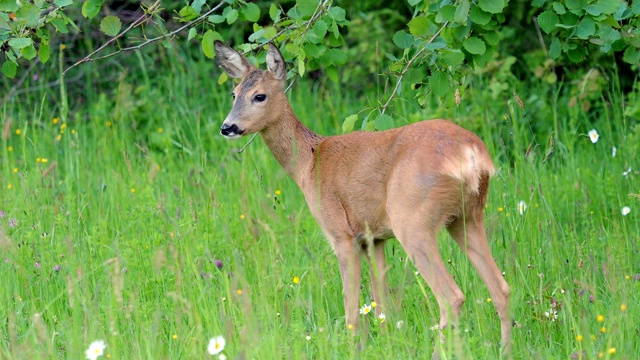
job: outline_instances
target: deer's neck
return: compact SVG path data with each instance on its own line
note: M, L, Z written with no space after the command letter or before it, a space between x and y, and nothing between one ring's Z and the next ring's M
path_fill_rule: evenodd
M313 132L298 120L289 104L284 103L280 118L272 125L262 131L261 135L265 143L273 155L283 168L296 182L301 187L311 175L315 160L315 151L322 137Z

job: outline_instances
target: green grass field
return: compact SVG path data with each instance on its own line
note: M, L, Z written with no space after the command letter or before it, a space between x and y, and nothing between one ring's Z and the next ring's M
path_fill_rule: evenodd
M105 359L180 359L215 358L207 353L208 340L221 334L227 341L223 352L230 359L426 359L437 343L438 305L397 242L387 243L388 275L393 303L382 326L372 313L363 317L355 336L345 331L342 287L336 260L296 186L279 167L259 138L239 153L248 139L232 142L219 135L219 127L230 108L230 84L216 85L219 72L210 61L188 60L178 55L157 68L141 55L139 66L126 71L114 63L82 65L87 73L81 79L67 82L67 90L83 97L72 99L57 87L39 88L34 80L0 108L3 130L0 148L0 359L82 359L93 340L105 340ZM556 88L509 83L509 89L491 97L489 77L480 77L464 92L461 107L420 109L410 102L399 102L393 115L400 122L447 116L485 139L499 171L493 181L485 215L492 251L512 290L512 311L515 322L513 355L517 359L635 359L640 353L639 199L638 162L640 131L637 117L630 116L614 80L586 111L581 95L575 103ZM452 340L442 345L442 358L499 359L499 322L487 290L464 255L445 233L439 239L442 255L467 298L455 337L461 340L457 351ZM369 105L337 85L318 86L303 80L294 85L289 96L300 120L321 134L340 134L342 118ZM371 283L365 270L361 304L370 304ZM586 133L593 128L600 133L595 144ZM516 89L524 107L511 95Z

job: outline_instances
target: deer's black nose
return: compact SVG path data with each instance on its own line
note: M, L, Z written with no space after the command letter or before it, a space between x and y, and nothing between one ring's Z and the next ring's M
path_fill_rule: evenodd
M229 125L224 123L221 127L221 134L225 136L229 136L240 135L244 132L238 128L236 124Z

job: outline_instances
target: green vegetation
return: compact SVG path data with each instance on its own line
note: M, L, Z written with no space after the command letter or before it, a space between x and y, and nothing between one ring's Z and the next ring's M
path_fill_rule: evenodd
M86 101L63 118L65 97L47 90L36 90L3 107L4 130L1 142L0 275L1 353L3 358L80 358L91 341L104 338L110 358L202 358L210 337L223 334L227 342L224 353L232 359L243 354L250 358L387 358L391 353L402 358L425 358L434 345L437 305L396 242L388 244L389 280L397 309L388 311L385 331L370 314L353 338L344 331L340 281L336 261L294 183L286 177L259 139L239 154L244 141L230 142L218 136L218 127L231 106L228 86L215 86L212 61L190 60L174 51L162 54L173 61L157 68L144 61L137 72L120 78L109 93L85 92ZM493 252L513 289L515 358L564 358L584 351L585 358L615 348L616 356L629 357L640 351L636 337L639 296L637 241L640 226L637 197L635 161L640 137L637 121L625 117L620 93L614 87L606 93L610 105L591 116L579 105L569 106L569 99L543 97L544 87L520 88L524 111L514 97L504 102L489 101L486 82L478 81L471 96L463 97L459 110L422 109L408 105L401 111L411 118L450 117L485 138L500 170L493 182L486 214ZM463 254L444 234L440 242L444 257L467 297L460 325L463 352L473 358L496 358L500 328L487 292ZM291 91L292 104L303 122L323 134L339 133L342 118L364 105L331 82L322 87L300 80ZM537 113L555 117L560 131L551 154L547 136L531 131ZM590 142L586 132L593 127L601 134L597 143ZM362 303L370 303L369 283L363 292ZM579 125L585 116L593 120L589 126ZM622 216L622 206L630 206L631 214ZM519 214L519 201L526 203L526 210Z
M221 72L206 55L207 47L186 41L187 36L243 38L238 24L256 17L245 3L234 3L239 10L231 27L229 9L220 24L232 28L226 33L209 34L207 26L174 41L75 67L59 85L61 71L84 55L101 44L70 42L67 50L51 35L51 55L46 65L20 66L15 81L4 77L0 119L0 359L83 358L92 341L105 340L104 359L169 359L216 358L207 354L209 339L222 335L226 342L223 352L227 358L290 359L424 359L438 346L438 305L397 242L389 241L387 248L392 305L387 310L384 325L371 313L364 315L355 336L345 331L342 290L337 261L296 186L279 167L259 138L240 151L249 139L232 142L219 136L219 127L231 107L230 81L218 86ZM635 70L604 52L595 57L605 65L574 67L561 60L587 39L564 34L571 29L554 29L549 21L540 27L566 36L555 63L540 49L511 53L504 49L524 49L513 27L500 30L501 42L482 66L464 71L457 106L453 74L444 97L426 90L433 80L404 82L386 114L398 125L433 118L449 118L484 138L499 170L492 183L485 217L492 251L512 289L512 309L515 322L513 354L515 359L630 359L640 354L640 315L639 218L640 87ZM419 49L392 49L401 38L380 30L387 20L409 36L412 29L395 3L383 11L371 11L372 2L363 2L363 13L347 8L348 36L332 44L332 33L326 28L325 51L335 50L326 63L296 60L308 43L282 50L292 70L306 75L297 78L288 95L299 118L317 133L329 135L373 125L389 126L388 118L378 116L396 83L380 75L392 63L409 60ZM441 347L445 358L499 359L499 321L486 289L466 257L445 233L439 238L442 255L467 298L455 336ZM371 304L371 282L365 270L361 305ZM476 6L507 5L502 1L459 1L455 6ZM285 15L259 2L262 16L276 17ZM539 4L542 12L561 11L556 1ZM103 29L114 34L117 19L109 18ZM595 6L581 16L598 22ZM619 56L636 56L631 43L626 48ZM206 9L180 14L188 21ZM637 14L637 4L618 15ZM454 21L462 20L463 12L453 9ZM580 6L608 5L609 0ZM264 61L263 54L255 53L254 61ZM398 55L395 60L384 57L386 52ZM304 7L307 18L316 10ZM414 15L435 19L418 10Z

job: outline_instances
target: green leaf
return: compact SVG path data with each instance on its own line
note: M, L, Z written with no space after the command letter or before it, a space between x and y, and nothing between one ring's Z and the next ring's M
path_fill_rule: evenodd
M334 21L332 21L331 24L331 30L330 30L334 36L335 39L338 39L340 36L339 30L336 22Z
M319 57L323 54L326 49L324 46L320 45L316 45L311 43L306 43L308 44L304 44L304 51L306 55L307 53L307 58L314 59Z
M335 6L330 9L328 13L330 17L331 17L336 21L341 22L346 20L346 11L339 7Z
M205 33L202 39L202 43L201 44L203 52L205 56L212 59L215 57L214 44L214 40L221 38L219 34L215 31L209 28Z
M392 39L395 45L403 49L406 49L411 47L414 41L414 37L410 34L402 30L396 32L393 37Z
M447 5L443 7L442 7L439 12L438 14L443 20L453 22L455 17L456 8L452 5Z
M73 0L55 0L54 3L56 5L59 7L63 7L68 6L73 4Z
M474 23L480 25L485 25L489 23L491 19L491 14L482 10L477 6L473 6L470 11L469 15L469 19Z
M24 20L24 25L31 28L36 27L40 18L41 9L34 5L30 4L24 4L16 13L17 17Z
M18 2L14 0L0 0L0 11L3 11L9 13L17 11L19 8Z
M316 0L296 0L296 6L300 14L303 18L312 16L318 6L318 1Z
M486 43L492 46L497 46L500 40L500 36L498 32L496 31L488 31L482 35Z
M312 26L313 31L315 34L319 39L323 39L326 35L328 28L327 24L323 21L318 21Z
M414 6L415 6L423 1L421 0L408 0L409 5Z
M343 50L337 49L329 49L324 53L320 59L320 61L324 66L335 65L342 65L346 63L348 59L347 53Z
M583 39L587 39L595 34L595 22L591 16L585 16L576 27L576 37Z
M32 43L32 45L30 45L21 49L21 53L24 58L29 61L33 59L37 56L37 52L35 48Z
M554 38L551 43L550 45L549 52L549 57L554 60L558 58L561 53L562 49L562 46L560 41L558 38Z
M598 0L596 4L601 8L603 13L609 15L615 13L620 6L621 4L621 0Z
M598 36L604 41L604 44L602 45L600 50L606 53L609 52L613 43L622 38L620 32L607 25L600 24L599 26L600 28L598 32Z
M66 28L67 23L65 20L61 19L53 19L50 21L56 29L57 32L64 34L68 33L68 31L67 26Z
M229 25L233 24L237 19L239 14L239 12L235 9L230 9L227 14L226 16L226 20Z
M264 28L259 28L258 30L249 36L248 40L251 42L256 42L264 37L265 32Z
M44 64L45 63L47 62L50 56L50 45L46 42L42 41L40 45L38 50L38 54L40 62Z
M425 71L421 68L410 68L405 74L403 78L403 81L407 83L412 84L421 83L424 79L426 75Z
M459 50L455 50L457 51L452 51L444 54L442 56L447 66L451 66L454 67L459 65L463 63L465 59L465 56L463 52Z
M200 14L202 9L202 7L206 2L206 0L194 0L193 2L192 0L191 6L195 11L198 14Z
M552 6L554 10L557 14L561 15L566 13L566 9L563 4L562 4L558 2L554 2Z
M449 83L449 79L448 75L444 72L440 71L435 71L429 78L429 86L435 96L441 97L447 93L450 88Z
M347 116L344 121L342 126L343 130L343 133L347 133L351 131L354 127L355 123L358 119L358 114L354 114Z
M122 23L118 17L113 15L109 15L102 19L100 26L100 30L105 34L112 37L118 35L121 29Z
M11 61L7 60L8 61L5 61L2 67L2 71L5 76L9 78L14 78L16 74L17 70L17 64Z
M479 55L483 54L486 50L486 46L484 41L479 38L475 37L472 37L467 39L463 42L463 46L469 53Z
M187 41L189 41L193 39L197 34L197 29L194 27L189 30L188 35Z
M224 22L226 19L226 17L225 16L217 15L210 15L208 19L209 21L215 24L219 24Z
M602 14L603 13L603 9L597 4L592 4L584 8L587 13L594 16L598 16Z
M260 8L254 3L249 2L241 9L242 13L247 21L253 22L257 22L259 20L260 16Z
M504 0L479 0L478 2L478 6L483 10L490 13L495 14L502 12L503 8L505 7L505 3Z
M630 64L636 64L640 63L640 50L636 49L631 46L629 46L625 51L623 57L623 61L624 61Z
M327 74L327 75L332 82L337 83L339 82L339 75L338 71L336 67L332 65L333 66L329 66L325 69Z
M281 11L278 6L277 6L273 3L272 3L269 10L269 15L271 19L274 23L277 23L280 19Z
M585 8L587 5L587 1L585 0L566 0L565 4L568 9L574 11Z
M217 84L220 85L224 84L228 79L228 76L226 72L222 71L217 81Z
M379 114L374 121L375 128L381 131L387 130L393 128L394 126L394 121L392 117L388 115L384 114Z
M93 19L99 12L102 5L103 0L88 0L83 3L82 10L82 15L86 18Z
M412 19L408 24L409 29L411 34L417 37L425 36L428 32L429 28L432 22L428 20L426 16L417 16Z
M304 59L302 56L297 58L297 64L298 74L301 76L303 76L305 72L305 64Z
M556 25L559 21L559 17L551 10L548 10L538 15L537 20L538 24L543 31L548 34L552 32L556 29Z
M194 19L198 16L198 14L194 8L190 6L186 6L181 9L180 8L179 14L181 18L180 20L186 22L190 21Z
M8 45L13 49L16 50L16 51L31 45L33 44L33 41L29 38L13 38L8 41Z
M462 25L466 25L469 13L470 8L470 4L469 0L464 0L457 6L455 14L455 22Z

